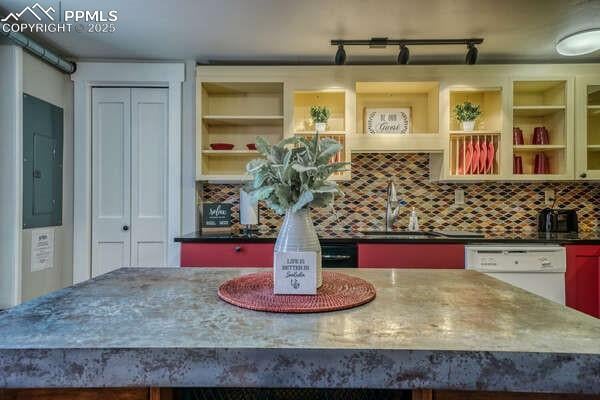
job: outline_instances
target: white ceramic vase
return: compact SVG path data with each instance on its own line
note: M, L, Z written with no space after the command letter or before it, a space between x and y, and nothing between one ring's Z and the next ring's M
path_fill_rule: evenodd
M463 131L473 131L475 126L475 120L470 120L472 121L462 121L462 127Z
M321 122L323 123L315 123L315 130L318 132L316 133L321 133L325 132L327 127L327 123L325 122Z
M316 256L317 288L322 285L321 249L318 237L311 218L308 208L305 208L296 212L288 210L286 214L275 243L274 251L277 253L286 252L316 252Z

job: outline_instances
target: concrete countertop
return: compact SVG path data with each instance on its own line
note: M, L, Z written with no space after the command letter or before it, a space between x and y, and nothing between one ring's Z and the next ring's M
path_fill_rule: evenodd
M378 293L374 301L358 308L331 313L298 315L265 313L241 309L221 301L215 294L220 283L235 276L255 271L250 269L124 268L72 287L55 292L0 313L0 387L111 387L132 386L323 387L424 388L539 392L600 393L600 321L474 271L454 270L371 270L343 269L344 273L359 276L373 283Z

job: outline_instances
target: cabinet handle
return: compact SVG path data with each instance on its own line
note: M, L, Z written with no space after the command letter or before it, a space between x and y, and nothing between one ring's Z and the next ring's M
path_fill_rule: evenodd
M122 228L123 231L128 231L129 229L128 225L124 225Z
M347 255L339 255L323 254L322 257L322 259L333 260L347 260L351 259L351 256Z
M587 177L587 173L586 172L582 172L580 175L581 178L585 178Z
M243 249L239 246L236 246L234 249L235 252L239 252Z

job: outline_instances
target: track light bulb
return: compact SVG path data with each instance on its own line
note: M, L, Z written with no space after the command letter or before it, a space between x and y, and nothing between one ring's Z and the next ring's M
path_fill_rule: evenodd
M334 61L336 65L341 65L345 64L346 58L346 53L344 49L343 44L339 44L338 47L335 57L335 59Z
M397 59L397 63L401 65L405 65L409 63L410 53L409 48L404 45L400 45L400 51Z
M466 64L471 65L472 65L476 64L478 55L478 50L475 46L474 44L469 44L467 45L468 49L465 59Z

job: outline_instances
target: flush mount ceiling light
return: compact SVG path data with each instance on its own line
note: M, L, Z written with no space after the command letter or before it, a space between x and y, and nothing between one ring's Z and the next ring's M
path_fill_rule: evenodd
M401 47L397 59L397 64L404 65L408 64L410 57L409 45L467 45L468 50L465 60L467 64L471 65L477 63L478 51L476 45L483 43L484 39L480 38L460 39L399 39L377 38L372 38L368 40L331 40L330 44L337 47L334 61L336 65L343 65L346 61L346 52L343 46L367 46L379 49L396 45Z
M559 54L566 56L577 56L591 53L600 49L600 28L593 29L577 32L560 39L556 45L556 49Z

